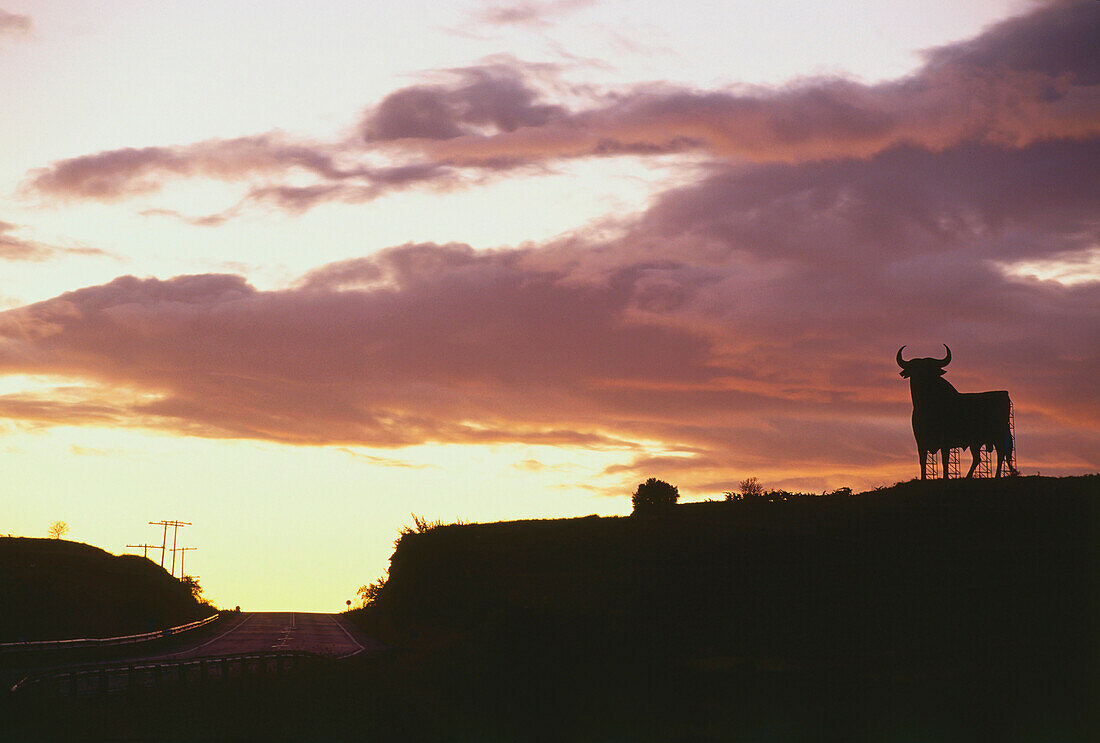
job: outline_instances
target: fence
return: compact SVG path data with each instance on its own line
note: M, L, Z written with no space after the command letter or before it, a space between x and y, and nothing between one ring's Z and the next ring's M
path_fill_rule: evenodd
M12 686L12 693L32 692L49 696L72 697L126 693L173 684L201 685L234 678L244 680L249 678L282 673L315 664L321 656L301 651L273 651L214 657L151 661L138 661L125 664L105 664L58 670L32 675Z
M149 641L177 634L202 627L218 619L221 614L217 613L204 619L178 626L140 634L106 638L91 638L22 642L6 643L0 643L0 654L20 651L47 650L77 648L89 648L119 645Z

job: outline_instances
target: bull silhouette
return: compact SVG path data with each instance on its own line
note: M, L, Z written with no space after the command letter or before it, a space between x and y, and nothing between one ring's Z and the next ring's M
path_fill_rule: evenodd
M942 452L943 477L947 479L950 449L965 448L971 451L973 461L966 477L971 477L980 462L982 447L997 452L996 477L1001 477L1003 464L1008 458L1010 472L1013 441L1010 425L1011 402L1007 390L973 393L960 393L942 377L951 359L951 349L944 343L947 354L943 359L915 358L907 361L902 358L903 345L897 352L896 359L902 370L899 375L909 379L913 406L912 425L920 459L921 479L926 479L926 460L929 452Z

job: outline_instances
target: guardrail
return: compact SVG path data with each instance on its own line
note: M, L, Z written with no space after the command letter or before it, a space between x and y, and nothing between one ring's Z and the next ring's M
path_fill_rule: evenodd
M220 612L204 619L178 626L140 634L106 638L90 638L4 643L0 643L0 654L25 650L44 650L109 646L145 642L177 634L202 627L219 618Z
M236 678L242 680L262 675L279 674L318 662L321 656L303 651L269 651L233 655L122 664L106 664L51 671L26 677L11 688L12 693L35 692L49 696L81 696L125 693L172 684L203 684Z

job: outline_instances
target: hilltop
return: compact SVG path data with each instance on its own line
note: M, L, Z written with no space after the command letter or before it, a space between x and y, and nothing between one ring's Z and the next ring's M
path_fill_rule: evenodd
M967 726L973 734L994 729L1078 730L1088 726L1099 661L1096 642L1100 554L1100 475L1065 478L1019 477L996 480L911 482L856 495L801 497L779 502L746 501L681 504L655 517L588 518L440 526L402 535L395 547L388 579L373 605L354 614L364 627L410 650L404 673L426 695L449 697L453 714L490 697L516 726L554 698L566 736L609 736L631 729L638 740L685 734L721 739L782 721L796 731L821 716L849 728L924 729L926 739L940 740L935 727Z
M115 636L139 633L192 621L209 615L210 607L195 600L188 586L148 559L132 555L114 555L91 545L57 539L0 537L0 638L0 642Z
M1100 525L1100 476L1067 478L1022 477L993 480L913 482L856 495L803 496L780 502L756 500L681 504L658 516L567 519L439 526L401 537L392 556L388 579L374 607L361 614L406 630L467 635L582 626L607 638L659 635L678 649L721 646L726 653L798 660L807 654L848 653L853 643L882 652L899 650L890 637L905 629L911 651L922 643L956 643L965 627L983 634L1023 632L1025 622L1041 626L1081 613L1089 584L1089 566L1097 566L1097 529Z

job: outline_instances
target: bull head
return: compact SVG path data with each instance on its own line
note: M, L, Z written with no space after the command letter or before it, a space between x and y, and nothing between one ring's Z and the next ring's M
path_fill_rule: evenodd
M945 367L951 362L951 349L944 343L947 354L943 359L925 358L917 358L906 361L902 356L904 345L897 351L896 360L901 369L900 376L907 378L911 376L924 374L940 376L945 374Z

